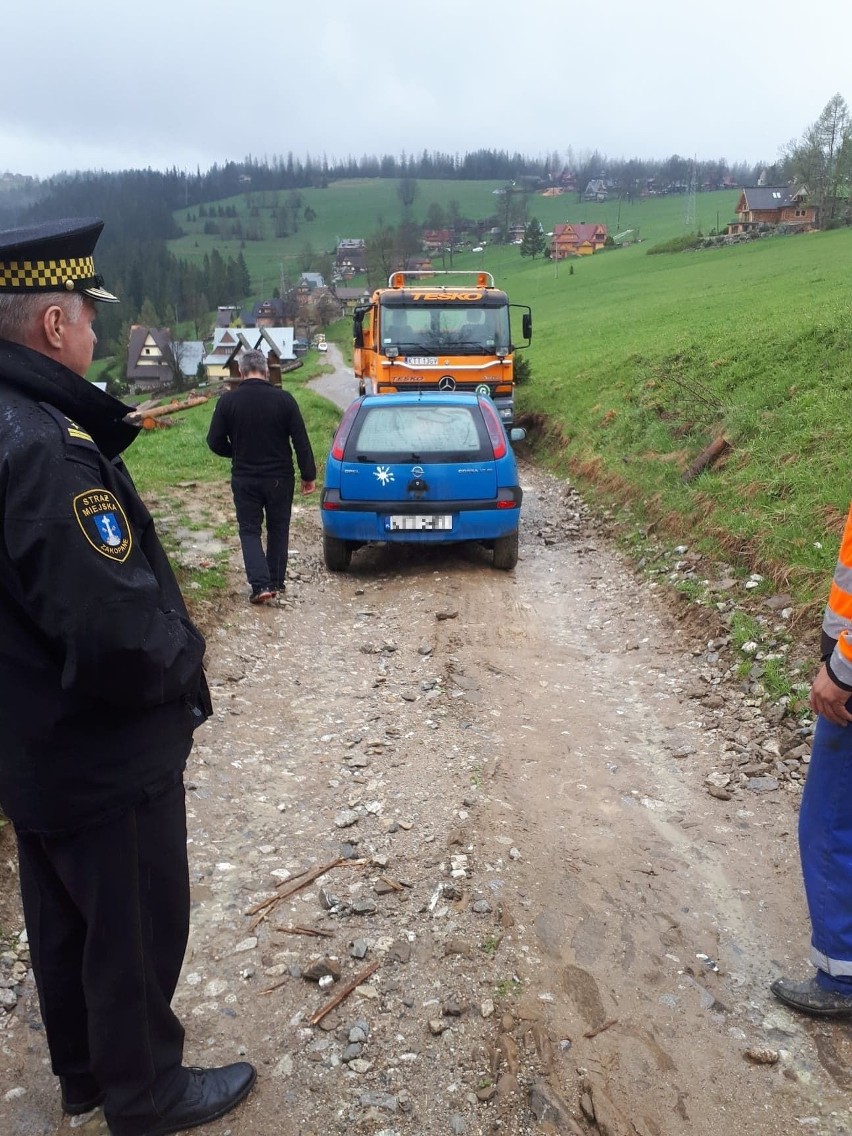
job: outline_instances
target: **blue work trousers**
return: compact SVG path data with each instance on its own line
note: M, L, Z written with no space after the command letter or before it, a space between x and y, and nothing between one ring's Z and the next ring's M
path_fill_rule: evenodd
M819 716L815 732L809 769L802 798L799 821L799 844L805 889L812 927L811 960L817 968L817 980L822 987L852 997L852 725L840 728Z

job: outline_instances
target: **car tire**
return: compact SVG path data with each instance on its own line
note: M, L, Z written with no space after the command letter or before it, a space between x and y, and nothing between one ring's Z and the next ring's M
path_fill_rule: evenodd
M323 550L325 565L329 571L338 572L345 572L350 564L352 553L352 548L349 542L324 534L323 539Z
M517 531L507 536L495 539L493 551L493 567L501 570L512 570L516 565L518 560L519 544L519 535Z

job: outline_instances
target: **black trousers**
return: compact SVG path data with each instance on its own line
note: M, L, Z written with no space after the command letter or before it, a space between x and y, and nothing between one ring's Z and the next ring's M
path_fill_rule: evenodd
M295 480L295 475L277 478L232 476L231 484L237 517L240 541L247 578L252 589L284 587L288 555L289 531ZM267 547L264 553L261 535L265 515Z
M189 898L184 787L181 782L111 821L59 838L18 833L21 890L33 966L53 1070L58 1076L105 1091L105 1111L113 1136L134 1136L179 1100L189 1081L182 1064L184 1029L169 1005L178 981L188 936Z

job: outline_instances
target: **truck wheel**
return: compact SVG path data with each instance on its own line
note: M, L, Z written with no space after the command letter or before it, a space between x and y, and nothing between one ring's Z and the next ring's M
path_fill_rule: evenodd
M519 534L517 531L507 536L495 539L493 553L493 567L501 570L512 570L516 565L518 560L519 542Z
M329 571L338 572L343 572L347 570L350 564L352 553L352 549L349 542L324 534L323 539L323 549L325 565Z

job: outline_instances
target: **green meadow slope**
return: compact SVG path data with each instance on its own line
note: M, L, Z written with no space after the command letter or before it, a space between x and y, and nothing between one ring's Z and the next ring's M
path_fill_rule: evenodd
M515 246L487 246L482 253L456 254L454 268L486 268L513 299L534 309L534 340L527 354L533 375L518 391L519 407L538 428L530 433L540 455L603 500L629 502L633 513L744 567L755 568L792 589L799 603L824 597L852 487L847 471L852 375L852 230L766 239L748 244L684 253L648 256L648 248L686 232L686 198L583 206L572 194L555 198L529 197L527 212L550 230L557 221L605 221L611 233L630 231L638 243L574 261L524 260ZM282 262L296 261L307 240L315 250L332 250L338 237L367 236L381 223L398 224L400 209L395 182L346 182L302 194L318 216L288 239L216 243L223 255L243 250L257 291L277 280ZM485 218L499 210L495 183L420 182L412 215L422 221L430 203L457 200L463 215ZM698 195L695 227L706 233L730 221L738 194L734 191ZM680 475L703 448L721 434L732 444L725 459L686 485ZM216 240L194 231L170 246L181 256L204 255ZM257 195L231 199L237 210L270 214Z

